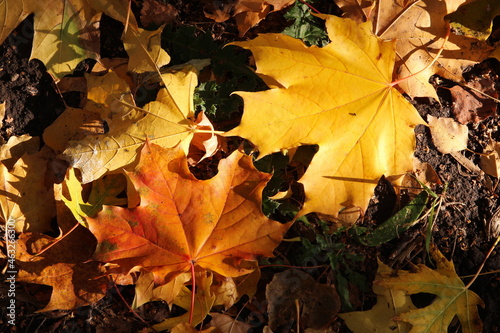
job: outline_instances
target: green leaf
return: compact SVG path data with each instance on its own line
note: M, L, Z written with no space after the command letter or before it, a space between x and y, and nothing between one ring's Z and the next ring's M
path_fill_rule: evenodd
M395 238L396 238L409 228L418 218L426 206L428 195L427 191L423 191L406 206L393 216L382 224L372 232L360 237L360 241L367 246L376 246L387 242Z

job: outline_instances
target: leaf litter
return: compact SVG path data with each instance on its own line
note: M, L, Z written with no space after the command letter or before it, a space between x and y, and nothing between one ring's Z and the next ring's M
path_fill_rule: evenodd
M214 288L212 273L208 272L205 274L201 272L196 273L191 274L192 277L196 276L196 278L192 280L193 284L196 282L198 285L198 290L194 285L192 287L193 291L192 294L188 289L182 298L181 296L176 303L178 307L188 309L188 315L182 315L176 319L173 316L171 319L168 327L171 327L175 330L186 330L187 328L180 322L187 320L188 320L192 323L197 322L202 319L199 318L206 316L205 315L216 301L212 302L212 295L218 294L213 290L209 291L207 286L212 284ZM337 249L332 253L336 253L336 256L340 255L341 257L336 258L331 256L329 257L331 265L336 271L334 276L331 272L326 275L327 278L331 278L332 276L336 277L336 284L338 288L340 285L340 290L344 296L347 290L347 294L351 293L351 295L355 294L354 286L349 286L342 282L341 275L347 272L341 272L343 273L338 272L339 268L338 263L341 263L348 259L346 258L353 258L355 257L350 257L348 247L347 247L342 250ZM140 201L140 196L138 197L134 191L128 191L127 195L133 204L129 205L129 207L125 209L133 209ZM124 275L116 280L119 281L120 279L123 281L127 280L131 282L128 283L133 283L134 275L137 277L136 273L131 270L131 274L128 277ZM362 231L362 226L358 227L354 226L348 233L350 237L355 234L359 235ZM324 223L315 219L314 215L308 216L309 217L304 217L297 223L306 223L308 218L315 223ZM121 14L117 13L109 13L123 22L126 20L123 14L125 12L122 10ZM334 249L340 245L345 245L341 243L337 243L333 242L335 243L329 245L325 243L326 244L320 245L325 248ZM460 245L459 251L466 251L466 249L462 249L461 245L467 244L466 240L458 238L458 241ZM91 200L87 201L88 196L88 192L84 193L85 191L82 192L84 198L82 198L82 202L89 202ZM283 210L286 206L286 200L291 199L289 198L282 202L277 204L279 205L273 207L276 207L282 207ZM198 295L200 300L203 302L192 302L190 298L195 296ZM470 142L470 148L477 148L478 142ZM453 189L454 188L456 189L457 187L452 185L457 185L456 183L452 184L450 192L452 196L454 194ZM447 249L446 242L443 242L440 238L441 245L446 251ZM345 237L342 233L337 233L335 237L339 237L344 238L344 242L346 240ZM104 131L102 132L107 132L106 126L108 125L106 121L106 123L102 123ZM467 235L464 233L461 234L461 230L458 230L458 237L463 237L460 235ZM147 69L149 70L156 71L155 65ZM439 229L434 231L436 236L442 231ZM453 204L447 207L446 205L446 210L450 210L451 206L453 210ZM110 267L116 269L120 267L112 264ZM158 82L162 82L159 84L165 84L165 80L158 80ZM51 250L54 251L54 249L57 249L57 241L56 244ZM132 18L132 26L135 26L134 18ZM43 257L49 250L47 252L39 255L39 257ZM118 193L114 195L123 196L123 193ZM148 66L155 62L153 61L146 64ZM133 169L134 165L129 166L129 170ZM475 249L471 248L473 249L468 249L468 251L472 251L473 254ZM95 7L99 9L99 5L95 3ZM440 176L443 177L443 173L439 170L437 171L441 173ZM249 271L253 270L256 267L251 267L253 268L249 268ZM50 170L52 173L55 169L53 170L51 165ZM359 282L356 282L355 285L360 286ZM153 56L152 59L160 59ZM77 222L75 220L75 226L78 226ZM71 233L69 233L67 237L71 237ZM275 259L270 259L275 263L276 263ZM445 177L444 181L450 180ZM94 187L93 183L97 182L95 181L92 182L92 187ZM59 241L63 242L66 237ZM132 29L131 31L140 31ZM475 151L481 151L479 148ZM191 264L192 268L194 266L192 262ZM461 178L457 178L458 182ZM144 306L148 306L147 302ZM227 307L229 303L225 303ZM193 309L195 313L189 313L192 312ZM176 320L181 321L176 323ZM390 83L390 80L386 81ZM370 215L367 215L369 219ZM297 194L295 192L295 197ZM275 208L275 213L277 209ZM325 240L329 238L328 236ZM347 246L352 246L351 244ZM448 253L450 252L448 248ZM225 290L230 290L226 288ZM120 202L123 204L123 201ZM345 297L342 299L345 300ZM351 281L355 281L354 279ZM172 327L176 326L175 328ZM130 87L133 88L133 86ZM442 228L442 226L439 227ZM131 53L130 49L129 50ZM433 163L435 166L434 162ZM467 183L462 183L465 184ZM124 208L126 207L121 207ZM194 303L194 308L193 306Z

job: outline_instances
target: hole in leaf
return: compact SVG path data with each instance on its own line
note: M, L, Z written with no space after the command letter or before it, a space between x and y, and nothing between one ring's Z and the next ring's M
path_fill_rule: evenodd
M417 308L423 308L428 306L433 303L433 302L436 297L436 295L427 293L419 293L410 296L412 301Z

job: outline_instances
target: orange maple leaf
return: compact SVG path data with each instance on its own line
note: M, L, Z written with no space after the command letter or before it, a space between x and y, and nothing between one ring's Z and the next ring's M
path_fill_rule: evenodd
M263 256L272 256L272 252L290 226L266 218L261 211L262 190L271 176L256 170L249 156L236 152L220 163L219 172L214 178L207 180L198 180L190 173L184 152L179 148L165 149L148 142L142 150L139 163L133 172L126 173L141 198L140 206L132 208L107 206L94 218L86 218L90 229L99 243L93 259L118 264L114 271L128 272L140 268L153 273L155 284L160 285L167 283L180 273L188 271L195 265L231 277L243 275L251 271L240 266L241 260L254 260Z

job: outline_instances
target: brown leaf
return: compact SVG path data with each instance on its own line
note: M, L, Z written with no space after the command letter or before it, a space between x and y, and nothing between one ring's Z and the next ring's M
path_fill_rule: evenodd
M151 0L144 0L143 3L140 14L140 20L143 26L147 28L157 28L161 26L171 24L178 17L178 12L175 7L170 4L166 4L159 1Z
M475 81L468 83L465 89L458 85L449 89L453 100L453 104L452 113L454 118L461 124L476 123L481 121L490 116L495 114L497 106L495 100L480 93L480 91L494 98L498 98L498 94L494 86L494 81L485 78L478 81ZM468 90L467 87L473 88Z
M107 288L107 279L102 277L105 273L100 264L90 260L96 245L96 240L89 230L79 225L76 229L63 239L53 238L42 234L28 233L22 233L17 243L16 263L19 269L17 280L32 283L52 286L52 293L49 303L38 312L57 310L67 310L91 304L101 299L105 295ZM58 220L61 225L61 231L66 234L73 225L78 224L64 204L58 203ZM57 241L58 243L39 256L33 255Z
M334 287L324 284L319 284L308 274L299 270L292 269L279 273L275 274L271 283L266 286L266 297L268 301L269 323L270 328L274 331L281 325L288 323L297 316L296 301L298 302L301 310L300 317L300 322L302 327L308 327L318 329L328 326L335 318L337 313L340 309L340 299Z

